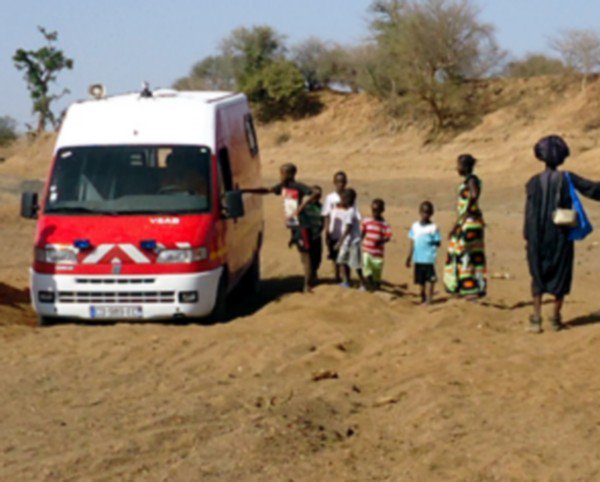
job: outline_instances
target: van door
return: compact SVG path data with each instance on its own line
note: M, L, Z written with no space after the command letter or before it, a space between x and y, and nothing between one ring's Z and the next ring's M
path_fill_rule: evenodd
M244 266L243 246L240 244L244 242L240 237L238 220L234 219L227 219L225 211L225 207L221 204L221 217L226 226L226 235L225 240L226 244L228 265L231 280L241 273L239 272ZM223 147L218 151L217 160L219 195L219 199L222 204L224 198L224 194L228 191L234 190L237 186L234 186L232 169L229 154L227 147Z

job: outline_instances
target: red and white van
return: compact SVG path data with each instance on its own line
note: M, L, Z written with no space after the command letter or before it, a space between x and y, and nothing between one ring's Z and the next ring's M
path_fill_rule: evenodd
M243 201L237 187L261 185L260 158L251 113L244 95L225 92L183 92L160 90L153 92L105 97L75 103L68 110L57 139L51 171L39 203L37 193L23 193L21 210L24 217L38 219L35 241L35 257L31 272L31 299L42 323L58 318L93 320L196 318L214 314L223 315L227 294L241 281L247 281L248 289L256 289L259 281L259 256L263 233L263 218L261 197L246 194Z

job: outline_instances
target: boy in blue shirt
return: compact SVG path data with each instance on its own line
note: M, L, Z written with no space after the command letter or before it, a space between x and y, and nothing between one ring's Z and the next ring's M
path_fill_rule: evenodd
M441 244L441 237L439 229L432 221L432 217L434 213L434 207L432 203L428 201L424 201L420 206L419 212L421 219L413 224L409 233L409 237L411 241L410 250L406 261L406 265L409 269L414 262L414 282L421 287L420 296L423 304L428 305L433 302L434 288L437 278L435 267L438 249Z

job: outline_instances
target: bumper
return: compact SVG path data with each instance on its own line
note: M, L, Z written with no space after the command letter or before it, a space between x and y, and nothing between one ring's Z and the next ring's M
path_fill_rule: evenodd
M89 320L103 319L108 320L117 320L125 318L135 318L149 320L155 320L183 317L204 317L211 313L215 305L222 268L206 272L190 274L133 276L47 275L30 270L31 297L33 306L38 315L46 317L62 317ZM197 292L196 302L182 302L180 294ZM44 292L47 301L49 296L52 301L46 302L40 301L40 292Z

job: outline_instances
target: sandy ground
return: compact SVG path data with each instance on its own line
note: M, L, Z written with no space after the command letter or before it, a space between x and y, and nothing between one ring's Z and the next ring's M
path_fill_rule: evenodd
M48 145L24 147L0 168L0 221L4 238L0 246L0 480L229 480L534 481L600 481L600 302L598 295L600 238L596 234L578 246L575 286L564 311L571 329L558 334L528 335L524 331L529 310L529 285L522 238L523 183L539 167L529 150L546 124L505 126L516 150L509 159L507 142L487 140L497 127L471 132L443 147L427 147L401 135L375 137L364 124L362 133L351 131L350 117L361 117L368 125L373 114L363 99L333 99L324 113L313 120L278 124L262 130L265 179L274 180L278 162L297 161L305 180L329 187L331 174L341 165L348 170L365 209L372 196L385 197L395 238L387 253L386 277L390 284L384 293L365 294L324 283L311 296L297 293L301 285L298 255L287 248L279 198L266 199L265 211L268 222L263 261L264 291L257 299L237 297L232 301L232 321L220 325L120 324L107 326L63 325L39 329L28 305L27 268L30 261L33 223L17 218L18 196L24 179L43 176L48 164L24 169L24 158L48 159ZM429 308L418 307L416 292L403 265L407 247L406 235L421 200L430 197L438 207L435 219L445 232L451 226L456 178L452 159L465 149L481 157L491 276L489 299L474 305L438 294L439 303ZM600 178L600 169L594 165L596 134L572 127L564 133L576 146L571 168L584 175ZM340 116L327 143L321 123L334 114ZM600 205L587 204L592 221L600 226ZM274 139L289 131L291 138L283 143ZM328 279L331 268L325 264L321 274Z

